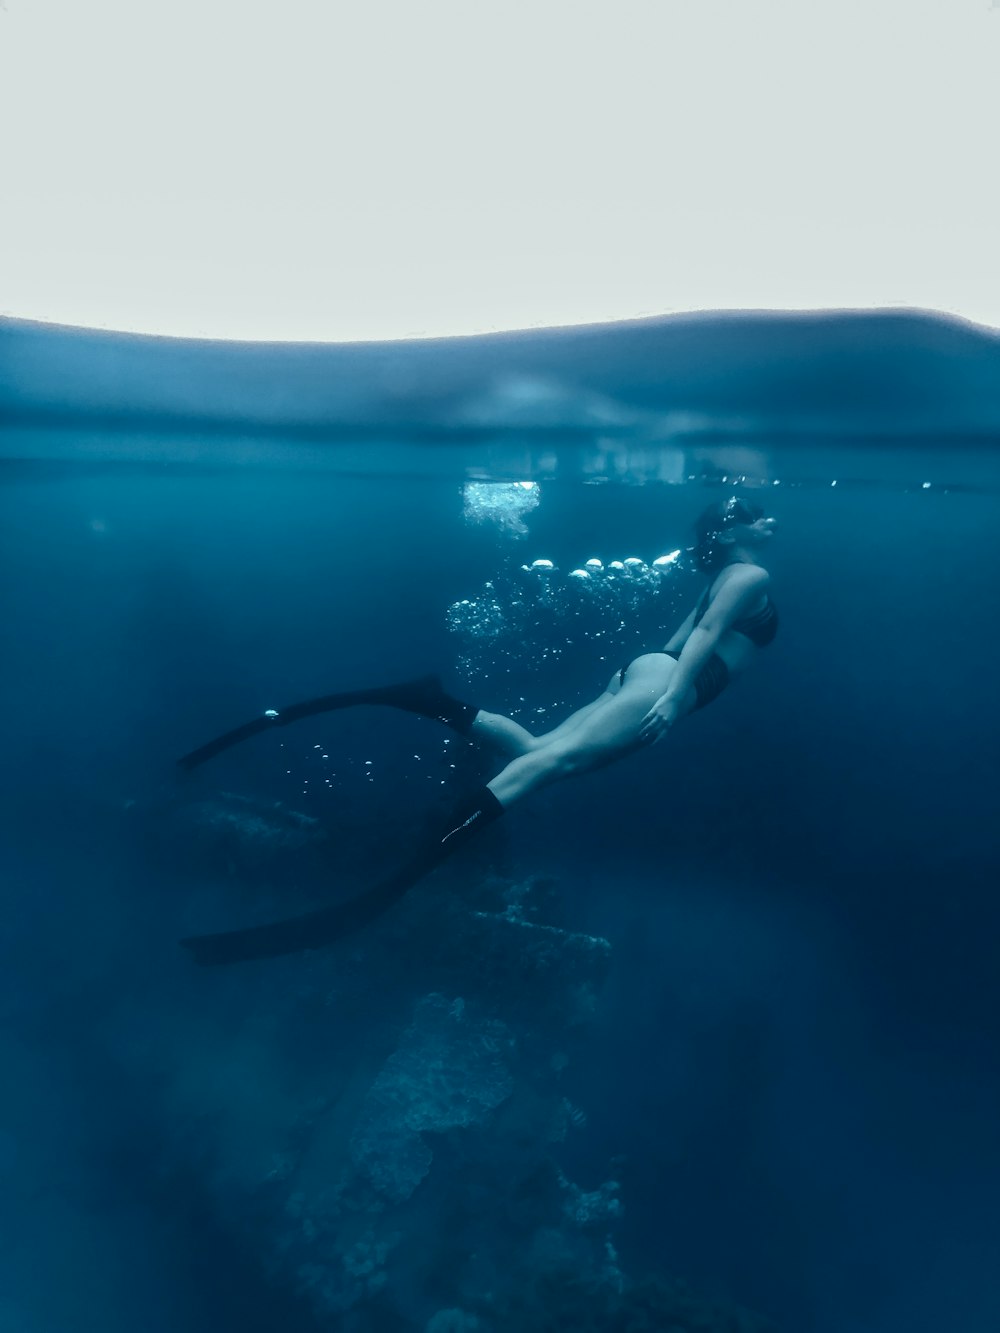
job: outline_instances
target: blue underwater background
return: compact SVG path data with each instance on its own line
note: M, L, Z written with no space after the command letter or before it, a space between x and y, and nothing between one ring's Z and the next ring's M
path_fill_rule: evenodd
M972 1333L1000 1327L998 1095L997 548L1000 514L1000 339L936 317L692 317L596 329L371 347L230 347L0 323L0 574L5 737L0 998L0 1327L7 1333L264 1333L499 1333L575 1329L604 1333ZM735 492L764 503L781 525L768 557L782 631L749 674L655 748L526 800L369 929L319 952L199 971L176 945L187 934L267 921L352 895L398 863L423 826L500 764L436 723L383 708L329 714L257 737L184 778L174 760L220 731L303 698L437 671L459 696L543 730L598 693L624 660L667 639L704 585L679 552L700 509Z

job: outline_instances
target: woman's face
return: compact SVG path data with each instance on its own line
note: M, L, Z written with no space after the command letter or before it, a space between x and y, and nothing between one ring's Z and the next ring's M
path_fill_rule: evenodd
M776 520L770 516L760 516L749 527L750 531L755 534L755 539L766 544L773 538L778 526Z
M731 523L726 525L726 536L736 544L747 546L753 546L764 547L772 540L777 527L776 519L762 514L751 521Z

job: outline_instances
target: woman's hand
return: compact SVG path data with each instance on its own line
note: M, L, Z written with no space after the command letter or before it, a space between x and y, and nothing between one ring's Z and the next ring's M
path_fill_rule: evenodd
M677 701L669 702L664 694L653 706L640 723L639 740L646 743L653 743L661 739L680 716L680 705Z

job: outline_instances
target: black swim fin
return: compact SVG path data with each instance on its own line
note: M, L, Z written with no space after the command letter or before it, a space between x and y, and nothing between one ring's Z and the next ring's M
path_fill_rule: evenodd
M463 735L467 735L479 709L447 694L437 676L427 676L398 684L327 695L278 710L269 710L261 716L219 736L187 754L177 761L179 767L188 771L199 766L222 752L261 732L276 726L285 726L309 716L360 705L377 705L393 707L440 721Z
M354 899L303 915L247 929L189 937L180 941L199 964L209 966L282 955L321 947L361 928L385 912L416 882L484 828L502 815L504 808L489 788L483 788L460 805L444 823L426 839L421 847L398 872Z

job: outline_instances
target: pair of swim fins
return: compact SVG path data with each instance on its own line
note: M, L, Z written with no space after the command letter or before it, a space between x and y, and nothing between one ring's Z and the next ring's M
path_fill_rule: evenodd
M487 786L465 798L438 828L430 830L401 869L353 899L292 918L240 930L187 937L180 942L199 964L208 966L276 956L324 946L367 925L394 904L417 881L503 813L503 807ZM392 706L438 720L467 735L478 710L447 695L435 676L397 685L329 695L268 714L222 735L184 756L178 765L190 771L225 750L276 724L281 725L323 712L365 704Z

